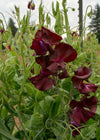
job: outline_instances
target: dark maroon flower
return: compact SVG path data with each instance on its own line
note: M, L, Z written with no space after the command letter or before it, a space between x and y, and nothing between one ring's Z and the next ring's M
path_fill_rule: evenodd
M83 80L79 79L75 76L73 76L72 79L72 81L74 85L78 90L80 86L80 84L81 84Z
M37 63L41 65L43 71L44 70L52 63L49 61L49 56L47 55L45 56L36 57L36 59L35 59Z
M30 77L29 79L34 86L38 89L42 91L44 91L48 89L51 89L54 84L53 80L49 77L50 74L49 73L45 71L41 71L40 74L33 77Z
M85 67L81 67L79 68L74 71L75 75L75 77L79 79L84 80L88 79L91 75L92 74L92 70L89 68Z
M83 102L84 107L88 108L93 112L95 112L97 108L97 105L98 101L96 97L94 96L90 97L92 98L87 98L85 95L81 100L81 102Z
M60 79L67 78L69 77L69 75L66 69L65 70L66 66L65 62L61 61L57 62L51 62L49 58L49 55L44 56L36 57L36 62L41 65L42 69L43 70L47 70L52 74L50 75L57 76L58 75Z
M78 123L74 121L71 121L70 125L71 123L71 126L72 130L73 129L72 135L74 136L72 137L77 137L75 136L81 134L79 133L81 130L80 129L81 125ZM78 131L77 130L78 128Z
M74 71L74 76L72 77L72 81L75 87L79 90L80 86L83 82L83 80L86 80L86 82L91 75L92 74L92 70L89 68L85 67L81 67L77 69Z
M65 70L66 65L65 62L61 61L57 62L51 62L47 68L51 73L56 74L59 72L57 71L64 70Z
M0 31L2 35L5 31L5 30L3 27Z
M42 27L42 29L37 31L35 35L35 40L34 38L32 44L31 49L34 49L37 55L45 55L48 50L51 55L54 51L52 47L53 45L57 45L62 39L62 37L48 29L44 27Z
M69 75L66 69L63 69L62 72L61 71L58 75L60 80L61 79L68 78L69 76Z
M36 54L39 55L45 55L47 51L47 44L46 44L41 40L39 41L35 39L34 38L32 44L31 49L35 50Z
M59 70L59 66L58 65L60 64L56 63L51 63L47 68L52 74L53 75L57 75L57 74Z
M81 123L87 124L85 123L96 114L95 113L97 107L97 103L98 101L96 97L94 96L90 97L92 98L87 98L85 95L81 100L81 101L72 100L70 104L70 106L73 110L72 116L73 120L80 124Z
M37 31L35 35L35 40L34 38L32 44L31 49L35 50L36 55L42 55L38 57L36 57L36 62L41 65L42 70L41 70L40 74L34 77L29 78L30 80L35 86L37 88L40 90L44 90L43 91L52 87L53 83L53 81L50 77L54 76L58 76L60 78L58 79L68 78L69 76L69 75L66 69L66 63L64 62L70 62L74 60L77 56L77 53L73 47L65 43L60 43L60 42L62 39L62 37L55 33L44 27L42 27L42 29ZM46 86L44 85L45 83L45 81L47 81ZM48 50L49 54L47 56L47 52ZM55 48L53 48L53 45L55 45ZM49 73L48 75L44 73ZM42 83L44 84L41 84Z
M34 10L35 9L35 5L32 0L30 1L29 1L28 5L28 9Z
M75 60L77 56L77 52L76 51L73 47L68 44L64 43L60 43L57 45L56 46L54 50L54 52L55 53L51 54L50 59L50 61L57 62L61 61L61 60L65 62L70 62Z
M42 29L37 31L35 35L35 38L39 40L41 39L42 40L47 44L51 45L51 46L59 44L59 43L62 39L62 37L54 32L48 29L49 28L42 27Z
M91 118L94 118L92 117L96 114L95 113L87 110L81 107L82 108L78 107L77 106L76 110L73 111L73 115L72 116L73 120L79 123L84 123L85 125L87 121Z
M88 93L92 92L96 92L97 88L99 87L94 84L90 83L81 83L79 89L80 93L87 95L88 95Z
M43 35L42 36L42 40L46 43L53 46L54 45L60 44L59 43L62 39L63 38L54 32L44 27L42 27Z

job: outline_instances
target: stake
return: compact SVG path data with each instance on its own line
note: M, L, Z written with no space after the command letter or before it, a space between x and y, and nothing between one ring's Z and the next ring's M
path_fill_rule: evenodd
M81 48L83 48L83 38L82 34L83 30L83 1L81 0L79 0L78 4L79 2L79 34L82 40L81 41Z

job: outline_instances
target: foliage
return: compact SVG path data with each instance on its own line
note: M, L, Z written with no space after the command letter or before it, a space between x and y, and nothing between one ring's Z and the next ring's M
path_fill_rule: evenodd
M99 62L100 62L96 52L97 46L97 40L95 35L88 34L87 38L84 39L83 45L83 49L81 51L81 38L76 33L72 36L68 21L67 11L68 11L65 4L67 0L62 0L62 9L60 9L59 1L56 4L56 9L53 2L52 5L52 14L47 13L47 15L44 9L43 3L40 3L39 10L39 24L33 25L30 24L31 11L27 11L27 15L23 16L22 21L20 18L20 9L15 6L15 11L11 11L13 15L17 21L18 27L17 31L14 37L12 37L12 33L9 27L1 34L0 32L0 140L85 140L83 139L91 140L95 139L96 140L100 139L99 133L100 129L100 106L99 102L100 98L100 89L98 86L100 86L100 75L99 71L100 69ZM51 74L46 78L51 78L54 83L50 89L41 91L36 84L31 84L29 77L34 77L40 74L41 70L47 70L47 66L51 66L49 65L56 63L58 67L55 71L55 67L49 67L49 70L56 72ZM73 119L71 115L74 107L71 101L77 103L76 108L80 104L82 109L86 110L87 112L93 109L92 113L94 113L93 116L88 119L85 119L86 123L82 123L78 124L74 122L72 123ZM83 94L81 94L79 89L71 79L74 76L78 77L77 81L81 79L82 84L89 85L93 83L97 85L92 85L93 88L90 94L90 88L88 92L89 97ZM70 57L70 62L65 65L65 58L72 55L71 54L75 49L77 52L77 57L73 62L72 57ZM85 77L86 78L82 79L81 75L77 75L77 71L74 75L75 70L79 71L80 66L81 67L86 69ZM69 77L60 79L54 75L62 73L66 68L69 75ZM34 49L34 39L41 47L40 43L41 41L43 49L45 54L39 54L39 50L41 53L41 48L40 48L37 50ZM46 60L46 67L43 63L37 62L36 56L38 59L41 55L46 56L50 56ZM60 44L65 44L65 48L70 47L69 51L58 51L62 48L58 45L60 41ZM55 22L54 28L54 32L51 31L51 15L53 15ZM47 46L51 47L53 51L60 53L55 57L57 53L51 54L48 50L44 51ZM84 102L89 101L84 104L80 99L85 96ZM39 34L45 30L46 36ZM5 48L5 52L2 51L2 44ZM59 37L64 34L66 39ZM4 28L3 24L1 24L0 29ZM58 22L60 17L63 21ZM39 78L37 85L41 80ZM52 58L52 62L48 60ZM73 131L74 133L79 135L73 135ZM43 84L42 87L48 83ZM55 60L59 57L58 61ZM98 87L97 92L96 90L97 86ZM80 118L80 115L77 117ZM76 53L72 53L75 55Z

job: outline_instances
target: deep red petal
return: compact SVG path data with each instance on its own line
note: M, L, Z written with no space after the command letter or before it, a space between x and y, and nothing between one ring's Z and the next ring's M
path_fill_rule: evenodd
M35 85L36 88L42 91L44 91L52 88L53 84L53 82L51 78L45 77L44 78L38 81Z
M74 100L73 99L70 103L70 107L73 109L78 106L78 101Z
M55 51L50 57L50 60L54 62L58 62L62 60L66 62L69 62L74 61L74 60L77 56L77 54L75 50L76 49L72 49L74 48L68 44L64 43L59 43L57 46L56 44Z
M38 30L35 35L35 39L40 40L42 39L43 31L42 30Z
M48 89L51 89L54 84L54 81L50 78L48 76L48 72L46 75L44 71L44 74L42 71L39 75L32 77L29 78L29 79L34 86L38 89L42 91L44 91Z
M41 42L35 39L34 38L32 44L31 49L35 50L36 54L39 55L45 55L47 51L47 48L46 47L48 46L44 45L44 46L39 43Z
M56 76L61 69L62 71L60 75L59 73L59 78L64 77L63 76L67 78L68 76L69 78L69 75L65 68L66 66L66 64L62 61L59 62L51 62L51 63L47 68L52 74L56 74ZM61 76L61 77L60 77L60 76Z
M94 96L90 97L92 98L86 98L88 97L84 98L84 96L82 100L81 98L81 102L84 102L82 103L84 107L88 108L93 112L95 112L97 108L97 105L98 101L96 97Z
M42 40L46 43L51 45L55 45L59 43L62 39L62 37L54 32L44 27L42 27L42 33L43 31Z
M36 57L36 62L41 65L41 66L43 70L47 68L51 63L49 60L49 56L39 56L41 57Z
M70 121L72 122L69 124L73 125L71 127L73 130L72 134L75 138L76 136L77 135L81 134L79 133L80 129L79 127L82 126L80 124L74 121ZM74 128L77 128L79 131L78 131Z
M72 81L74 85L78 90L82 82L82 80L81 80L75 76L73 76L72 79Z
M86 123L90 118L94 118L92 117L96 114L95 113L87 110L83 108L77 108L73 113L72 117L74 121L75 121L80 124L82 123L86 124Z
M69 75L66 69L62 69L64 70L58 75L59 77L59 79L68 78L69 76Z
M83 83L81 84L79 89L80 93L85 94L87 94L91 92L96 92L96 91L98 87L99 86L94 85L96 84L88 83Z
M81 67L77 69L76 68L75 72L74 72L76 77L82 80L84 80L88 79L91 75L92 74L92 70L89 68L85 67Z
M47 68L52 74L57 75L57 74L59 70L57 63L50 63L52 64L47 67Z

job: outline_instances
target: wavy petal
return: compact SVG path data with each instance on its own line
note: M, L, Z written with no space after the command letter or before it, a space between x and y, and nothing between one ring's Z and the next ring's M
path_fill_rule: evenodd
M73 47L68 44L64 43L59 43L57 46L56 44L55 51L50 57L50 60L54 62L58 62L62 60L65 62L69 62L74 61L77 56L77 53Z

